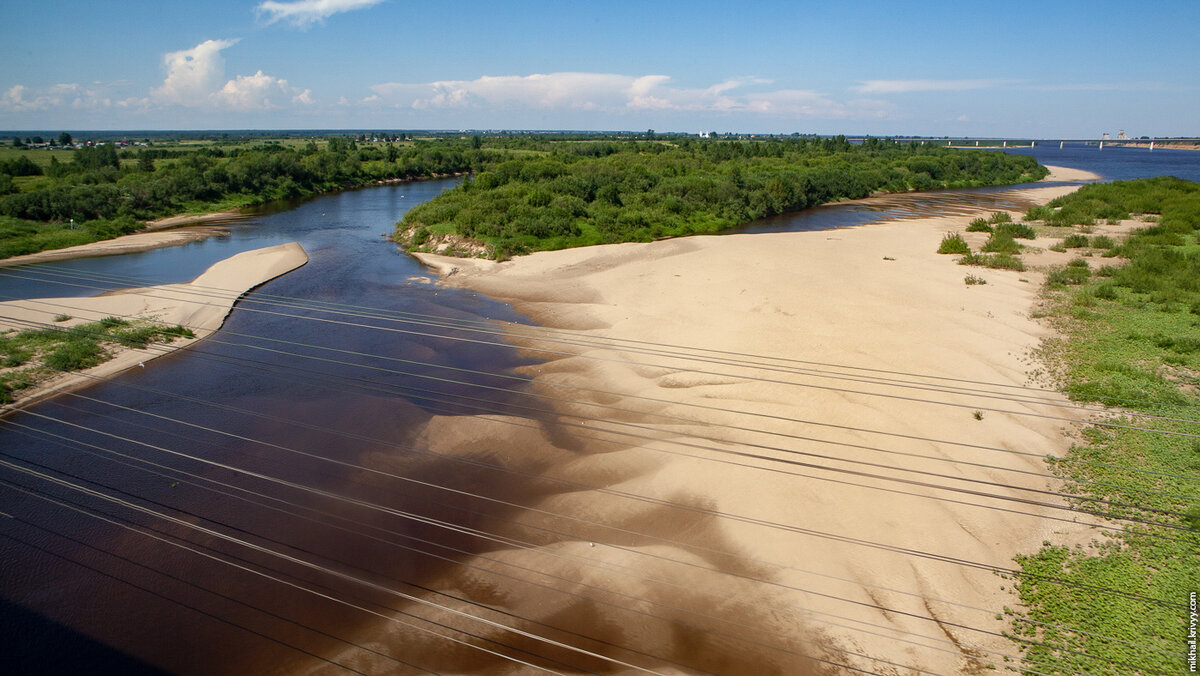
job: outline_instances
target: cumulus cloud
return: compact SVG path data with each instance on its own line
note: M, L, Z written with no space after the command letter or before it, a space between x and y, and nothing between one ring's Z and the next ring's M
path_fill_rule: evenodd
M260 70L252 75L240 75L226 81L224 59L220 52L236 44L238 40L207 40L192 48L169 53L163 57L167 75L161 86L153 89L144 104L173 104L188 107L209 107L242 110L267 109L277 107L289 102L308 105L312 103L311 91L292 87L286 80L265 74Z
M866 94L884 94L941 91L960 91L992 88L1001 85L1004 81L984 79L964 80L946 80L916 79L914 80L868 80L859 85L851 88L855 91Z
M762 90L770 81L757 78L742 78L727 80L705 87L680 87L672 85L670 76L656 74L637 76L603 73L559 72L533 75L486 76L471 80L438 81L425 83L383 83L370 88L381 101L418 110L486 108L497 109L545 109L596 111L611 113L642 111L723 112L745 112L794 117L869 117L884 114L889 105L876 101L839 102L820 92L790 89Z
M173 103L189 106L204 103L213 92L219 88L224 77L225 63L221 51L236 44L238 40L207 40L192 48L168 53L163 57L167 75L162 85L152 91L152 98L162 102Z
M256 10L260 16L265 16L268 24L284 20L297 28L307 28L335 14L355 10L368 8L378 4L384 0L296 0L289 2L282 2L275 0L267 0L257 6Z
M32 90L20 84L10 87L0 98L0 110L7 112L26 112L41 111L57 108L68 107L78 109L94 109L108 107L114 104L110 93L111 85L99 83L88 86L71 83L63 83L36 90Z

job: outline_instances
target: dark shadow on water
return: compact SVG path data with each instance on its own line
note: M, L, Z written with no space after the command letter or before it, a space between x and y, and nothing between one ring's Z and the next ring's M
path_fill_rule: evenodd
M112 676L155 676L168 673L112 648L51 619L0 598L0 655L3 655L4 671L11 674L46 674Z

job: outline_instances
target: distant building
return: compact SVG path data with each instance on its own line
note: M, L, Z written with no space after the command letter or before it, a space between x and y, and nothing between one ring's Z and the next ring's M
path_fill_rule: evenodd
M1102 135L1102 140L1110 140L1110 133L1106 132L1105 131Z
M1118 137L1117 135L1118 140L1128 140L1129 137L1127 135L1124 129L1118 131Z

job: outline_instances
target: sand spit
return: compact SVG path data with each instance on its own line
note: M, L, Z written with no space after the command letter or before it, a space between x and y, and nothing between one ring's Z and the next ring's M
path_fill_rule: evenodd
M1042 180L1048 182L1086 182L1103 180L1100 175L1085 170L1048 165L1044 165L1052 172Z
M25 406L63 391L90 383L97 377L106 377L191 345L218 330L236 301L249 290L308 263L307 255L298 243L294 242L240 253L215 264L189 283L117 290L98 296L82 298L51 298L0 302L0 330L22 330L35 326L67 327L99 320L109 316L152 319L170 326L178 324L191 329L197 336L192 339L178 339L168 345L156 345L143 349L112 348L118 352L111 360L79 373L62 374L27 390L18 391L15 406ZM55 322L54 317L65 314L72 318L66 321Z
M1033 366L1030 355L1048 331L1031 318L1041 274L961 267L935 251L944 233L964 230L972 215L905 220L832 231L699 237L538 253L502 263L417 254L450 285L472 289L513 304L553 335L570 329L569 343L511 338L522 347L564 351L527 370L533 392L557 398L557 416L518 433L499 416L434 418L414 441L443 453L479 459L568 483L517 517L521 525L494 528L537 544L530 548L501 548L433 586L624 647L543 631L612 657L665 671L736 673L842 672L841 664L882 673L977 673L1020 652L999 634L1006 626L994 616L1015 599L988 566L1012 568L1014 553L1035 551L1044 540L1076 541L1090 532L1072 514L1046 505L1059 505L1040 455L1064 453L1071 422L1027 415L1071 416L1055 393L1032 393L1043 401L1013 401L945 391L972 388L1019 398ZM676 359L654 344L609 344L608 338L726 350ZM1043 203L1074 188L1050 187L1021 191L1030 202ZM1027 452L1034 456L955 445L938 439ZM1083 172L1056 170L1057 180L1087 180ZM532 580L522 584L481 571L498 571ZM967 273L988 283L965 285ZM480 665L450 662L449 670ZM600 670L624 669L591 661ZM429 641L413 633L400 640Z

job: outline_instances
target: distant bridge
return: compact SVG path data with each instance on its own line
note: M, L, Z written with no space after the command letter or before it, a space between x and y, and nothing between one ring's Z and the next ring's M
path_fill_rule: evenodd
M1124 147L1144 147L1149 149L1152 143L1156 148L1169 147L1176 144L1200 147L1200 138L1134 138L1118 139L1078 138L1045 138L959 137L898 137L876 136L847 136L849 142L860 143L870 138L889 138L896 141L919 142L926 145L937 145L964 148L1015 148L1037 146L1053 146L1080 145Z

